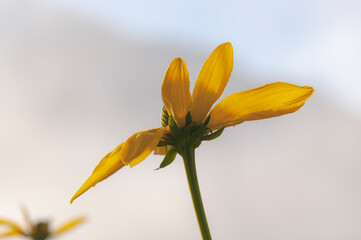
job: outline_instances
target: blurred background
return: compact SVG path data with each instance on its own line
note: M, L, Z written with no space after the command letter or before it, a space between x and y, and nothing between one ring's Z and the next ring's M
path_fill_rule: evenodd
M210 228L214 239L280 240L327 239L361 239L361 93L361 1L322 0L290 1L235 1L227 0L141 1L1 0L0 8L0 217L6 217L24 225L19 209L19 204L26 204L33 220L50 219L54 228L75 215L86 214L89 219L87 223L59 238L71 240L124 239L128 240L147 239L168 240L201 239L189 192L181 158L165 169L155 171L163 157L152 155L132 169L126 167L90 190L70 205L68 201L90 174L101 158L135 132L159 126L162 105L161 90L162 79L169 63L176 57L182 57L188 65L192 88L203 63L213 49L221 43L230 41L234 47L235 61L233 72L223 96L272 82L282 81L315 87L315 93L298 112L278 118L249 122L227 129L218 140L205 143L196 151L199 180Z

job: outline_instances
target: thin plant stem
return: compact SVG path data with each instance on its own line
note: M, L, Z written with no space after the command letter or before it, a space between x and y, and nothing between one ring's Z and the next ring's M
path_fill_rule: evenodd
M187 177L189 187L192 198L193 203L197 218L199 227L202 235L203 240L210 240L212 239L208 225L206 215L204 209L200 191L197 176L195 161L195 148L191 146L187 146L185 150L182 155L184 162L185 169Z

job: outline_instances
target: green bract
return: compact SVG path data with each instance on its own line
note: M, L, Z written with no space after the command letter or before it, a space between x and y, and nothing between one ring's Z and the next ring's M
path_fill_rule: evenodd
M158 169L163 168L169 165L173 162L178 152L183 158L186 149L190 147L194 148L198 148L203 140L209 141L215 139L221 135L224 129L225 128L212 132L207 126L211 117L209 115L204 122L200 125L192 121L190 113L187 114L185 126L179 128L176 123L173 117L168 114L167 110L163 106L162 117L162 126L166 127L168 123L170 132L164 135L162 141L159 142L158 147L162 147L165 146L166 150L166 154L163 160ZM165 117L169 117L167 121L165 121Z

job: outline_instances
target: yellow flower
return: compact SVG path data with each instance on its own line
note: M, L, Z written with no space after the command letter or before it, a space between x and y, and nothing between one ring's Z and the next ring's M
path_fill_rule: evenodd
M103 158L90 176L72 198L71 202L97 183L105 179L126 165L134 166L142 161L155 149L160 153L165 153L165 147L158 147L167 145L171 147L173 160L177 152L181 154L181 150L175 142L178 129L191 129L188 131L199 129L195 146L198 147L201 141L214 138L213 131L219 130L219 136L224 127L232 126L246 121L270 118L297 111L313 93L313 88L306 86L300 87L289 83L277 82L250 90L236 93L225 98L211 110L212 106L222 94L231 74L233 66L233 46L228 42L220 45L213 51L204 64L198 76L192 96L189 89L190 84L187 66L181 58L175 58L170 64L165 74L162 86L162 99L167 112L170 116L169 120L175 120L173 126L156 128L136 133Z
M57 236L78 225L82 223L86 220L84 216L79 217L72 219L55 229L49 231L49 222L47 221L35 223L32 223L29 217L29 215L25 208L21 208L24 220L26 224L26 228L22 228L17 224L10 220L5 219L0 217L0 225L5 225L9 230L0 234L0 238L4 238L10 236L18 235L22 236L36 240L43 240L48 238Z

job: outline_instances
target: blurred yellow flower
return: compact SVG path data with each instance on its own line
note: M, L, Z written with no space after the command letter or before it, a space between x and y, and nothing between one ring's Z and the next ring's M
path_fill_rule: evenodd
M79 216L81 217L74 218L63 224L57 228L52 230L49 229L49 222L47 221L33 223L30 219L29 215L26 209L23 206L21 209L26 225L24 229L16 223L8 219L0 218L0 225L4 225L8 230L0 234L0 238L3 238L16 235L21 236L35 240L44 240L48 238L57 236L67 231L84 222L87 219L83 216Z
M243 122L274 117L297 111L314 92L313 88L306 86L300 87L289 83L279 82L269 84L250 90L235 93L225 98L211 110L212 106L222 94L227 84L233 68L233 46L228 42L220 45L213 51L204 64L198 76L192 96L189 89L190 85L188 69L184 61L180 58L175 58L170 64L165 74L161 90L164 105L176 128L171 126L156 128L136 133L129 138L102 159L91 175L72 198L71 202L97 183L105 179L126 165L134 166L142 161L154 150L165 153L165 146L169 146L174 150L171 155L174 160L176 153L182 154L182 147L177 147L177 129L196 131L199 138L193 146L198 147L201 141L213 139L213 131L219 131L219 136L225 127L233 126Z

